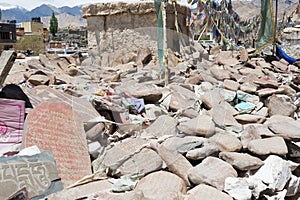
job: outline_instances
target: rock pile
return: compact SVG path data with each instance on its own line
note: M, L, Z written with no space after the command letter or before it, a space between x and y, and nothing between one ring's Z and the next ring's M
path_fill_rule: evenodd
M300 140L299 79L299 68L282 60L270 60L251 56L251 49L238 52L203 49L194 45L185 48L187 54L169 53L170 57L175 59L169 59L169 84L164 87L164 80L159 79L159 65L157 60L148 49L138 54L138 60L129 60L124 57L122 63L117 63L114 67L92 66L86 61L83 67L79 58L58 56L47 54L23 63L16 61L5 83L21 83L33 106L26 119L22 145L26 147L35 145L42 151L51 150L52 161L42 160L43 166L35 169L33 159L27 158L20 162L20 155L16 157L16 164L0 159L1 170L0 183L10 181L6 188L14 184L14 191L22 192L23 185L31 198L43 194L49 199L190 199L295 199L299 197L300 180L299 175ZM27 172L36 180L45 181L36 190L29 187L22 174L11 174L23 161L33 168ZM11 195L1 189L0 196ZM56 183L56 194L52 189ZM5 170L9 166L10 174ZM52 163L54 158L56 166Z

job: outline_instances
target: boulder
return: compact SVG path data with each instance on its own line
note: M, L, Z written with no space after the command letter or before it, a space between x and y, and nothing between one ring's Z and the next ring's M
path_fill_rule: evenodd
M146 128L144 133L143 134L143 135L153 137L159 137L165 135L176 135L177 133L177 120L167 115L162 115L156 119L148 128Z
M194 135L208 137L215 133L215 125L210 116L204 115L200 115L197 117L181 123L177 126L178 130L188 135Z
M193 184L200 185L198 184L204 183L212 186L218 189L219 190L223 190L224 188L224 183L226 178L229 177L237 177L237 173L231 165L224 161L220 159L213 157L207 157L199 164L188 171L188 176L190 180Z
M235 136L229 133L225 132L224 133L220 132L222 133L218 133L209 138L209 141L216 144L221 151L238 151L242 149L242 144L240 140Z
M266 155L273 154L282 155L286 155L288 152L287 146L283 138L279 137L272 137L270 138L258 139L250 141L248 145L248 150L253 153L259 155Z
M284 160L283 159L279 157L274 155L270 155L265 161L264 159L264 164L253 176L253 177L262 181L266 184L267 184L270 189L274 190L279 191L283 190L288 181L291 177L292 176L291 169L290 169L288 161Z
M140 180L134 190L135 193L139 193L142 194L143 198L144 199L168 200L181 199L182 199L184 194L186 194L186 185L184 181L176 175L169 172L162 171L158 171L150 174Z
M184 199L187 200L200 200L198 199L205 200L232 200L232 198L227 194L211 186L205 184L201 184L193 188L187 192L187 197Z
M246 153L228 152L221 152L219 155L220 159L221 158L230 164L235 168L242 171L252 170L260 168L264 163L258 158L250 155Z

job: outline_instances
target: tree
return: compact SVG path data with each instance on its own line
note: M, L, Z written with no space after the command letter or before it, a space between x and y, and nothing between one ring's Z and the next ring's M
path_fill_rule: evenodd
M0 20L2 20L2 11L0 7Z
M50 25L49 30L50 28L50 33L54 36L56 35L58 28L58 24L57 19L54 14L54 12L52 9L52 15L50 21Z

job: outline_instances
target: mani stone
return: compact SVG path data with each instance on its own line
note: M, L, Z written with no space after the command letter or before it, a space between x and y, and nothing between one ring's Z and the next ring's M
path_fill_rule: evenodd
M99 114L91 104L87 100L79 98L72 96L51 88L47 86L37 86L32 89L28 95L33 105L36 106L42 102L63 102L69 105L80 117L83 121L84 122L86 122L92 119L96 118L100 116ZM95 138L100 134L102 133L104 128L104 124L100 123L99 123L87 130L85 130L87 135L89 139L91 138Z
M200 184L187 192L187 196L185 200L224 200L232 200L232 198L227 194L211 186L204 184Z
M235 168L244 171L250 170L257 169L263 165L264 163L258 158L250 155L246 153L228 152L221 152L219 155L220 159L221 158L233 166Z
M82 121L75 112L68 104L61 102L45 102L37 106L33 111L29 113L26 119L25 133L23 137L24 146L28 147L36 145L40 150L52 150L62 182L65 187L79 180L85 176L91 174L91 163L88 151L86 136L83 127L83 123Z
M196 185L203 183L210 185L218 189L219 190L223 190L224 188L224 183L226 178L229 177L237 177L237 173L233 167L231 165L224 161L220 159L213 157L207 157L199 164L188 171L188 176L191 182Z
M140 180L137 185L134 191L137 193L142 193L143 195L143 199L167 200L181 199L183 199L183 195L187 194L186 193L186 186L185 182L181 178L176 175L169 172L163 171L159 171L150 174Z
M184 122L180 123L177 128L182 132L188 135L207 136L211 136L215 131L215 125L210 116L204 115L199 115L197 117Z
M259 139L253 140L249 142L248 147L249 151L258 155L265 155L274 154L281 155L285 155L288 153L288 149L286 144L283 138L281 137L269 137L271 138Z
M44 151L42 153L30 156L22 156L4 157L0 157L0 173L1 171L0 182L1 185L0 190L0 199L7 199L11 195L25 186L28 193L29 199L37 200L38 199L43 199L43 197L52 193L60 191L63 189L59 174L57 169L56 164L51 151Z

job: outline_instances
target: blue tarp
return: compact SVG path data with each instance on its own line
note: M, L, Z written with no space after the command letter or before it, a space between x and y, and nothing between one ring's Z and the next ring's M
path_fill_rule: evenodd
M284 59L290 64L293 64L297 62L297 60L287 55L281 48L277 43L276 45L276 56L281 59L283 58Z

